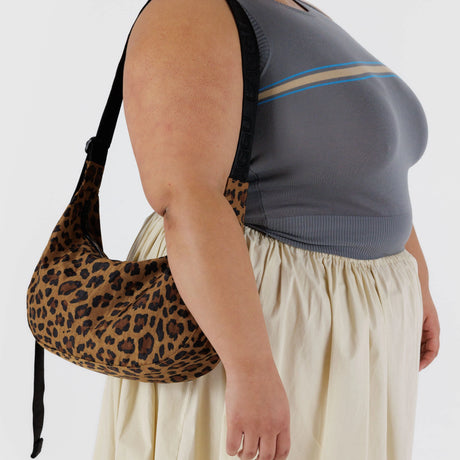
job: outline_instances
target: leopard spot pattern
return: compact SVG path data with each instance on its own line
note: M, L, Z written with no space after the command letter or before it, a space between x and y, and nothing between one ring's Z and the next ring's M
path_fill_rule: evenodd
M170 270L167 256L141 261L124 261L108 258L102 248L99 209L99 189L104 167L86 158L82 174L82 179L69 204L56 225L35 269L27 290L27 318L29 327L39 344L52 353L85 368L109 375L148 382L170 383L194 379L212 370L221 360L179 294ZM248 183L228 177L224 194L234 211L243 231Z

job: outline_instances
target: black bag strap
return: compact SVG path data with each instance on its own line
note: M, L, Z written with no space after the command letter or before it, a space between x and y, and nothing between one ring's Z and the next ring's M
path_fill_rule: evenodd
M259 63L259 51L256 35L247 14L237 0L226 0L234 16L238 29L242 55L243 81L244 82L242 116L238 145L230 175L231 178L247 181L255 126L258 97L260 72ZM129 37L136 21L135 20L128 35L107 102L96 134L87 141L85 148L88 159L104 166L112 140L121 107L123 96L123 71L126 52ZM44 382L44 348L35 340L34 375L34 388L32 409L33 415L33 434L34 438L31 458L37 457L41 451L43 442L41 435L43 426L44 412L43 396L45 387ZM78 189L82 181L86 164L86 160L76 188ZM136 20L150 1L148 0L138 14Z
M116 72L112 87L98 127L96 135L92 137L86 142L85 151L88 155L88 158L97 163L104 165L106 160L108 150L110 147L121 107L123 96L123 72L127 46L130 35L135 24L139 16L151 0L148 0L139 12L129 32Z
M34 388L32 408L33 414L33 436L34 434L33 450L31 456L34 459L41 451L44 438L40 437L43 425L44 413L44 409L43 396L45 387L44 384L44 349L39 345L38 341L35 341L34 375Z

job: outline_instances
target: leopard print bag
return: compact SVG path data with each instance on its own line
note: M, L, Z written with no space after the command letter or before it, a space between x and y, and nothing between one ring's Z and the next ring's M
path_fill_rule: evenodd
M108 150L111 143L122 101L122 79L124 62L130 31L96 135L89 139L85 148L87 155L75 190L69 203L54 229L33 273L27 292L27 318L29 327L35 339L33 414L34 443L31 457L35 458L41 451L43 440L41 436L44 414L43 398L44 390L44 349L84 368L112 376L148 382L172 383L195 379L210 372L221 360L180 296L169 268L167 256L141 261L124 261L111 259L104 253L101 234L99 208L99 191ZM249 18L237 0L227 0L238 28L242 57L244 91L240 133L235 157L224 193L243 230L248 183L247 179L255 124L260 72L257 39ZM138 17L150 1L140 11Z

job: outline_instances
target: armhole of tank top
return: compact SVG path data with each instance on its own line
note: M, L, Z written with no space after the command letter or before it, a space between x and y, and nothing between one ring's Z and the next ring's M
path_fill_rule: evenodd
M244 9L251 23L255 33L258 45L259 53L259 60L260 78L264 75L270 59L271 51L270 47L269 42L265 33L260 25L255 18L247 9L241 2L239 2L240 6Z

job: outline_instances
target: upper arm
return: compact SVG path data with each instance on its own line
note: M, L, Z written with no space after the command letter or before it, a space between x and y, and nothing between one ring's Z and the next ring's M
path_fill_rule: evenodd
M131 32L127 47L123 79L123 93L125 117L144 192L153 209L162 214L171 199L193 187L204 187L223 194L237 148L241 119L243 86L241 52L237 26L226 0L155 0L150 2L139 16Z

